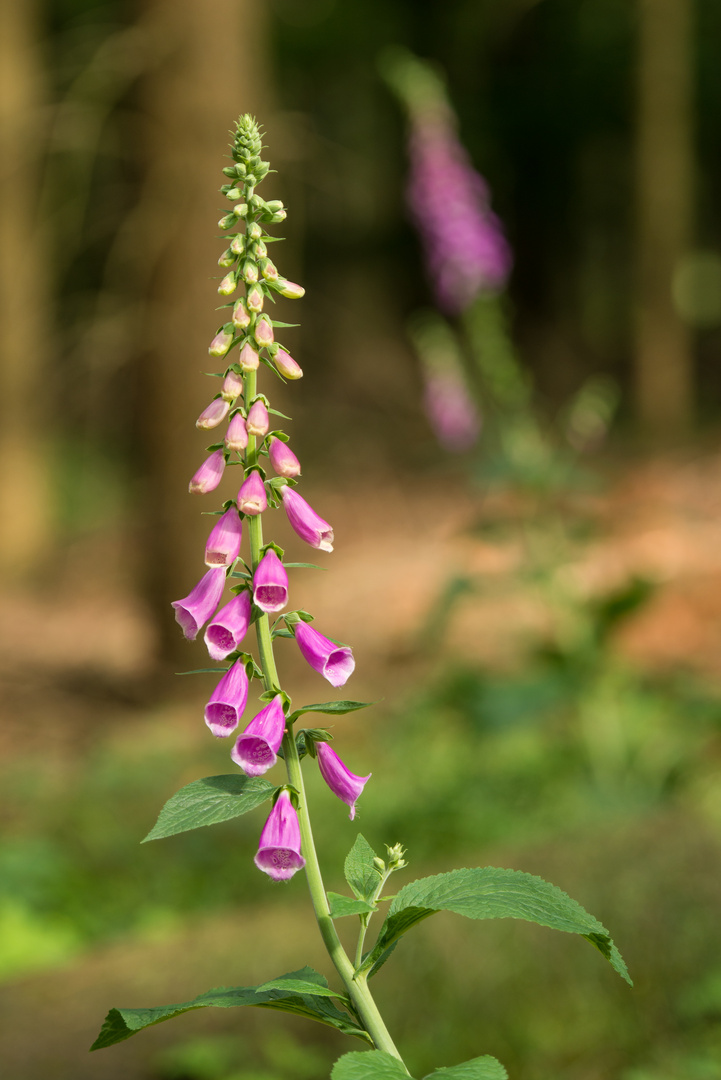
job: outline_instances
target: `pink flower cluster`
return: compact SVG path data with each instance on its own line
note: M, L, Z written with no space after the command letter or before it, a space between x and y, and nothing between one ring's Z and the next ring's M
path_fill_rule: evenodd
M265 397L254 392L261 359L284 379L300 379L302 371L294 359L274 341L274 323L262 310L271 288L292 299L303 295L303 288L281 278L265 253L267 238L258 222L280 220L285 216L281 203L265 203L254 194L254 218L246 204L240 204L218 224L228 229L238 216L245 218L245 231L237 233L219 261L225 267L237 265L220 283L220 295L229 295L241 280L247 285L246 295L235 303L231 321L218 331L208 349L213 357L226 357L237 344L238 358L225 369L221 393L201 412L196 425L204 431L228 422L223 441L209 448L210 454L190 480L189 492L203 495L218 489L228 463L240 464L244 475L235 499L225 502L205 546L206 572L187 596L171 605L187 640L194 640L202 629L210 658L230 664L213 690L205 708L205 721L213 736L236 735L230 758L251 778L259 777L276 764L284 735L289 734L284 695L276 692L237 735L249 697L249 678L256 669L251 658L240 650L250 626L273 615L284 619L307 663L334 687L343 687L356 666L350 647L334 643L294 613L283 614L289 605L289 580L280 549L270 543L259 549L261 533L251 525L251 569L241 558L244 523L281 504L295 533L311 547L332 553L334 530L294 488L302 467L282 432L271 432L271 412ZM275 880L286 880L304 865L298 817L291 795L284 787L277 796L261 836L256 865ZM356 801L368 777L354 776L326 743L319 743L317 755L320 771L332 791L350 807L350 818L354 818ZM221 606L225 585L233 577L242 579L228 602ZM265 454L276 476L268 481L258 459Z

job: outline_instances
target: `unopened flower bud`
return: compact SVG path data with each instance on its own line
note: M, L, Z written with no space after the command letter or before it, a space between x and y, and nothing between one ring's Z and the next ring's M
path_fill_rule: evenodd
M301 621L294 627L296 641L303 656L312 668L322 675L336 688L344 685L354 670L355 662L351 649L346 646L339 646L326 638L311 626Z
M260 226L257 222L253 222L248 225L247 234L248 238L253 241L260 241L262 238L262 230Z
M218 260L218 265L224 268L231 267L234 263L236 259L236 255L232 252L231 248L226 249Z
M213 400L201 413L196 422L196 427L203 430L208 430L217 426L224 420L228 413L229 409L229 403L221 397Z
M223 676L212 693L204 712L205 722L215 737L223 737L232 733L238 725L246 705L248 693L248 681L244 664L238 659Z
M254 260L250 259L246 259L243 265L242 272L243 280L248 284L255 284L258 280L258 267Z
M219 519L209 535L205 551L205 564L210 567L221 567L225 568L232 565L238 557L242 540L242 525L238 512L235 507L230 507Z
M233 208L233 212L235 216L242 219L246 218L248 211L248 207L246 203L239 203Z
M288 478L293 478L299 475L301 471L301 466L299 460L287 444L276 437L271 437L268 448L270 461L277 475Z
M263 258L260 262L260 270L262 277L266 280L277 280L279 275L277 269L273 263L269 258Z
M227 353L233 340L233 334L229 328L224 327L212 340L208 350L210 355L216 357L222 357Z
M278 348L273 357L273 363L280 374L285 378L289 380L296 380L302 378L303 372L301 368L295 360L283 348Z
M221 661L239 648L247 632L251 619L251 602L249 592L245 589L237 595L214 616L205 631L204 638L211 659Z
M233 307L232 320L233 326L239 329L243 329L248 327L251 321L251 317L248 311L244 298L240 298Z
M227 214L218 221L218 227L224 230L231 228L236 222L237 218L235 212Z
M350 807L350 820L354 820L356 809L355 804L371 775L361 777L354 774L347 768L333 748L326 742L318 742L316 746L317 758L320 771L323 778L333 793Z
M217 290L220 295L227 296L232 294L237 287L237 278L235 272L231 272L223 278Z
M248 436L244 416L238 411L232 418L228 426L225 438L225 445L229 451L242 451L248 446Z
M236 256L240 256L244 254L245 250L245 237L240 233L235 236L231 242L229 250Z
M262 775L275 764L285 730L286 720L282 705L283 699L278 693L251 721L237 740L231 754L232 760L242 768L247 775L253 777Z
M373 860L373 865L378 871L382 873L385 871L386 867L384 860L377 856Z
M264 437L269 429L269 417L267 409L262 400L256 400L249 409L246 424L247 431L249 435Z
M255 256L259 259L267 257L267 247L265 243L261 240L254 243L254 252Z
M287 214L285 210L280 210L272 215L270 218L270 223L275 224L283 222L286 218Z
M226 192L226 198L232 201L236 200L241 198L242 194L242 189L235 187Z
M236 175L234 166L223 167L222 171L225 176L233 179Z
M254 469L242 484L238 493L238 510L250 516L254 516L264 511L267 507L267 495L264 483L259 473Z
M311 546L317 549L328 552L333 552L334 533L331 526L319 516L307 502L293 488L283 486L280 493L289 522L297 535Z
M305 289L298 284L285 279L278 279L275 285L276 290L282 295L287 298L296 299L302 298L305 293Z
M228 401L234 401L239 395L243 393L243 381L241 376L231 369L225 376L222 393L224 398Z
M263 315L257 321L254 330L254 337L259 346L263 347L272 344L274 340L274 334L272 324L270 320L267 316Z
M225 573L223 568L208 570L186 598L173 602L171 606L175 609L175 617L182 629L185 636L188 640L195 640L199 630L215 611L221 598L225 583Z
M291 801L289 793L284 789L280 794L262 830L259 841L259 849L254 859L256 866L275 881L284 881L289 879L306 864L301 852L300 828L297 813Z
M272 200L265 203L265 207L269 213L274 214L279 212L284 209L284 205L282 201L278 200Z
M288 597L288 578L287 573L281 561L271 547L257 566L253 579L253 600L257 607L267 613L275 613L280 611L287 605Z
M246 298L247 307L251 312L258 313L263 309L264 299L262 289L256 285L249 292Z
M194 474L189 484L189 493L194 494L204 494L215 490L219 484L225 468L225 459L222 450L217 450L211 454Z
M259 356L257 351L246 341L240 351L238 361L240 367L243 372L247 372L257 370L259 365Z

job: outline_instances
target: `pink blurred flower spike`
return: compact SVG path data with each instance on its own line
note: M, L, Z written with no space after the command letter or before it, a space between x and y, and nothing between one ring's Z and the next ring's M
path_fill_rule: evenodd
M256 866L275 881L289 880L298 870L304 867L305 861L301 853L300 828L297 813L286 790L282 790L263 828L259 841L259 849L254 859Z

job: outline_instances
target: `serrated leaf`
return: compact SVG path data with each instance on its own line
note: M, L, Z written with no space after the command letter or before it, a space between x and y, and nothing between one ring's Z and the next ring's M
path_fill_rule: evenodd
M440 1068L423 1078L423 1080L508 1080L508 1073L504 1066L492 1056L485 1055L454 1066Z
M335 1062L331 1072L331 1080L408 1080L409 1074L402 1062L390 1054L383 1051L373 1050L364 1052L351 1052L344 1055Z
M348 884L358 899L367 901L372 898L380 881L381 875L373 861L378 857L363 835L359 833L354 844L346 858L344 866L344 874Z
M140 1009L113 1009L108 1013L100 1033L90 1050L105 1048L130 1037L143 1029L195 1009L207 1007L228 1008L242 1006L273 1008L294 1013L333 1027L345 1033L369 1041L369 1037L348 1015L327 999L330 993L325 978L311 968L306 967L256 987L216 988L188 1002L161 1007Z
M371 913L375 910L375 906L362 899L354 899L328 890L327 895L330 907L330 914L332 919L340 918L355 915Z
M347 700L338 700L340 701L317 703L302 707L294 712L293 720L306 713L314 712L339 715L369 707L375 703L360 702Z
M605 927L560 889L538 877L519 871L487 867L455 870L412 882L402 888L391 905L375 946L364 962L363 968L372 974L381 964L386 950L414 925L438 911L449 911L474 919L505 918L519 918L562 931L580 934L597 947L621 976L631 984L626 966Z
M197 828L234 819L254 809L270 798L276 791L275 786L260 778L249 778L241 775L230 774L207 777L190 783L179 790L167 801L161 810L155 825L142 842L153 840L177 834Z

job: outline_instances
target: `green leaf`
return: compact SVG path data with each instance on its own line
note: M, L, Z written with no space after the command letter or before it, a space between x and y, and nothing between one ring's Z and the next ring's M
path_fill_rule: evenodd
M290 421L292 420L292 418L273 408L268 408L268 412L271 414Z
M371 913L375 910L375 906L362 899L354 899L328 890L327 895L329 901L331 918L334 919L355 915Z
M105 1048L130 1037L141 1030L191 1010L207 1007L225 1008L243 1006L254 1006L272 1008L294 1013L333 1027L345 1033L370 1042L368 1035L348 1015L326 998L331 995L324 977L308 966L256 987L219 988L211 990L188 1002L155 1008L133 1009L113 1009L108 1013L100 1033L90 1050Z
M275 320L271 320L274 328L298 328L302 324L296 324Z
M400 1060L385 1052L376 1050L362 1052L351 1052L344 1055L335 1062L331 1072L331 1080L409 1080L409 1074Z
M287 562L283 564L287 568L310 568L322 570L327 570L327 567L322 567L315 564L304 562Z
M226 668L208 668L204 669L197 669L189 671L179 672L174 674L182 676L188 675L192 675L206 673L221 675L225 674L228 669Z
M347 882L358 899L367 901L372 898L379 883L381 876L373 861L378 857L363 835L359 833L353 846L346 858L344 866L344 873Z
M580 934L597 947L621 976L632 985L626 966L605 927L560 889L538 877L519 871L486 867L454 870L447 873L420 879L403 887L392 902L375 946L364 962L363 969L374 973L383 961L386 951L412 926L438 911L449 911L475 919L504 918L519 918L562 931Z
M487 1055L485 1055L454 1066L440 1068L423 1078L423 1080L508 1080L508 1073L504 1066L496 1059Z
M207 777L190 783L173 795L165 804L161 810L156 824L142 842L170 836L200 827L230 820L254 809L270 798L276 791L275 786L260 778L249 778L242 775L230 774Z
M369 703L346 700L335 701L313 704L302 707L294 712L293 720L306 713L314 712L339 715L362 709L375 704L373 701Z

